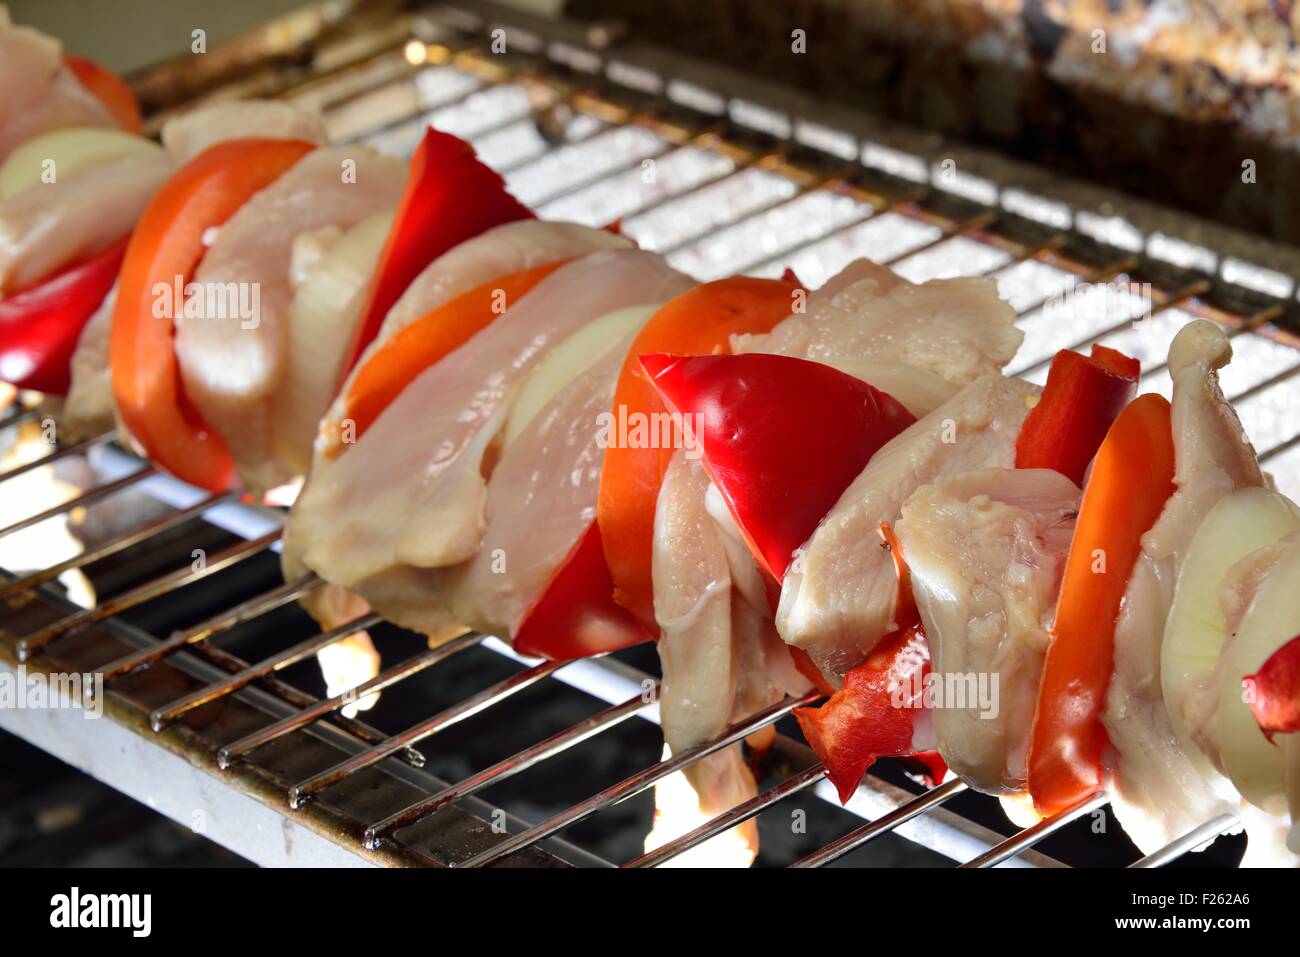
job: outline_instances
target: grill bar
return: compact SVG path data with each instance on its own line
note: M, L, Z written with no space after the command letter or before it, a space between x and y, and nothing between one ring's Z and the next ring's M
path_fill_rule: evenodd
M71 511L76 508L86 506L108 497L121 490L136 484L156 473L156 469L151 465L146 465L136 471L124 477L95 487L58 505L34 514L0 529L0 538L19 532Z
M566 662L545 662L508 678L422 722L402 733L391 737L367 750L295 785L289 791L290 807L297 808L321 790L365 768L372 766L397 751L415 744L439 731L473 715L549 676L563 666Z
M28 591L43 583L51 580L66 571L80 568L128 549L165 533L202 514L215 506L238 497L236 492L214 494L189 507L156 520L138 528L121 533L98 546L66 560L19 578L0 586L0 600Z
M938 786L877 819L860 827L793 864L794 868L818 868L830 863L881 835L891 831L910 820L943 803L967 789L967 785L959 779L953 779Z
M152 647L138 650L105 666L102 670L106 681L158 660L184 646L205 640L215 634L250 620L298 599L321 583L320 579L313 574L283 585L189 629L175 632L167 639Z
M278 530L254 539L238 543L223 551L200 569L182 568L166 574L98 605L67 616L33 633L19 639L16 650L19 661L25 661L52 641L71 630L102 620L169 592L195 582L231 567L262 552L279 540L282 533Z
M703 843L729 829L752 818L778 802L815 784L826 777L826 769L820 763L806 769L744 802L719 815L702 825L623 866L627 868L639 868L656 867Z
M812 703L820 698L819 693L810 693L798 699L789 699L766 708L748 719L733 725L727 732L712 742L685 750L628 778L558 815L504 841L499 845L458 866L483 867L546 838L602 809L639 793L663 778L781 719L796 708Z
M44 466L50 465L65 458L83 454L112 438L112 433L104 433L99 435L56 450L50 454L0 473L0 484Z
M484 637L476 633L467 633L442 645L419 654L353 688L305 708L220 749L217 755L219 768L225 769L242 756L353 702L385 689L408 677L436 664L467 648L477 645Z
M1109 799L1104 792L1093 795L1054 815L1043 819L976 858L959 866L963 868L991 868L1023 852L1080 817L1105 806Z
M0 418L0 432L33 420L41 416L40 410L33 408L26 408L12 413L3 418Z
M1188 852L1240 825L1240 819L1235 814L1221 814L1199 826L1160 849L1134 863L1129 867L1142 869L1162 867Z
M589 739L631 717L649 703L642 695L607 708L588 718L453 785L423 801L414 804L365 829L364 842L372 850L391 834L432 814L447 804L504 780Z
M1164 300L1152 306L1148 315L1153 318L1167 310L1203 294L1209 290L1210 284L1205 280L1198 280L1168 295ZM1077 350L1101 340L1128 327L1135 320L1125 319L1092 334L1079 342L1072 344L1069 348ZM1047 366L1051 362L1050 357L1038 361L1020 372L1022 376L1031 375Z
M151 713L150 726L156 731L160 731L182 714L216 700L274 672L304 660L331 644L378 624L381 620L378 616L367 614L298 643L275 655L240 671L223 681L197 690Z

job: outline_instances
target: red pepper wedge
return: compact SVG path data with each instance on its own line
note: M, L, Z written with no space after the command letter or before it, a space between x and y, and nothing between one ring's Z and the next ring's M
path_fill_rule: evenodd
M137 99L129 86L116 73L89 59L65 54L64 62L82 85L105 106L121 129L139 135L142 129L141 111Z
M82 329L101 304L113 285L124 257L129 237L124 237L108 248L47 278L37 285L0 300L0 378L22 388L65 396L70 385L70 361Z
M206 231L225 222L252 195L267 186L315 146L309 142L278 139L229 140L208 148L182 167L160 189L142 215L131 238L122 265L110 339L110 363L115 402L124 425L152 461L193 485L216 491L228 489L234 480L233 464L223 439L205 423L185 395L174 350L174 318L155 316L156 284L173 284L177 276L188 282L204 253Z
M1127 583L1140 552L1142 535L1153 525L1174 489L1175 466L1169 402L1157 394L1146 394L1136 399L1117 417L1097 452L1084 492L1064 572L1032 726L1028 765L1028 787L1036 808L1045 815L1060 812L1097 791L1103 784L1102 755L1107 739L1100 717L1114 662L1114 631Z
M884 545L890 549L898 578L895 630L885 635L865 661L846 674L844 685L818 708L798 708L793 713L811 747L827 767L828 776L835 785L842 803L846 803L871 765L880 757L915 757L923 772L935 784L946 774L946 765L936 751L915 752L915 716L924 703L914 692L922 688L930 667L929 649L911 587L910 573L897 539L888 523L882 523L879 530Z
M1272 742L1275 734L1300 732L1300 635L1282 646L1269 657L1255 674L1243 677L1243 683L1253 691L1248 700L1252 713L1265 736Z
M1037 404L1026 417L1017 441L1016 468L1043 468L1056 470L1082 487L1088 466L1114 420L1135 396L1140 372L1140 362L1115 350L1093 345L1091 357L1069 350L1060 350L1052 360L1047 381Z
M794 555L879 448L917 420L899 402L861 380L821 363L793 357L755 353L740 355L696 356L642 355L641 364L671 410L701 424L703 433L696 436L707 468L761 567L780 583Z
M424 268L451 248L496 226L534 217L533 213L509 193L501 176L477 159L472 145L454 136L429 127L412 157L406 188L374 272L374 277L343 367L345 375L354 366L362 351L377 335L388 312Z
M555 660L569 660L609 652L650 640L633 615L613 600L613 581L606 563L599 525L593 520L517 629L512 646L521 654Z
M844 686L818 708L798 708L793 713L811 747L827 767L828 776L835 785L842 803L846 803L871 765L880 757L912 754L915 716L922 703L910 694L911 689L920 689L930 666L927 643L919 620L914 619L884 637L865 661L845 674Z
M665 304L646 323L631 346L617 382L612 407L615 420L630 421L633 416L645 416L648 423L667 411L662 398L647 376L638 358L644 353L709 354L729 351L732 334L766 332L791 314L796 286L789 282L747 277L734 277L700 285ZM656 633L651 572L654 513L663 477L676 450L615 444L606 450L601 476L597 511L604 542L606 558L614 580L616 600L632 612L649 632Z

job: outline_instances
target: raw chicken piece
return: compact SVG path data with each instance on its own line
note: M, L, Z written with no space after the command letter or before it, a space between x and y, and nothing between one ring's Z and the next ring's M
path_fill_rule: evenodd
M1 163L15 147L33 136L67 126L114 126L114 121L107 108L82 85L64 63L61 43L30 28L13 26L7 8L0 4L0 159Z
M1014 355L1024 335L1014 324L1014 310L998 297L996 283L979 279L934 280L921 285L902 282L885 289L878 277L862 279L841 288L843 272L827 284L835 293L828 296L822 291L810 299L806 313L789 317L765 335L735 336L734 351L772 353L824 361L841 357L905 364L953 385L967 386L981 376L998 372Z
M458 296L498 277L603 250L631 249L632 243L607 231L571 223L559 223L537 220L522 220L498 226L456 246L427 266L388 313L377 337L364 351L339 392L344 397L360 369L396 332ZM346 403L340 398L329 409L320 428L320 434L338 435L340 421L346 414Z
M112 314L116 301L117 287L115 283L103 302L82 329L70 365L71 378L69 391L64 407L63 418L70 437L83 438L98 435L114 428L114 406L109 361L109 340Z
M996 284L981 280L937 280L918 286L867 260L855 260L808 297L806 313L792 315L766 334L733 336L733 351L771 353L821 361L856 377L893 396L919 418L929 413L980 376L999 371L1012 357L1024 335L1014 326L1015 312L997 296Z
M722 534L704 504L710 482L699 461L689 459L679 450L665 474L657 502L652 560L656 620L660 630L658 649L663 669L663 687L660 701L661 721L668 745L674 752L708 740L725 730L733 706L737 681L731 631L732 584L727 551Z
M161 138L164 147L178 165L184 164L211 146L226 140L249 138L300 139L319 144L327 143L325 128L319 117L283 102L263 100L216 102L203 105L169 120L162 129ZM402 171L397 181L399 191L405 175Z
M1261 485L1263 481L1255 456L1232 409L1220 392L1217 371L1231 358L1231 345L1218 326L1202 320L1190 324L1178 333L1169 351L1169 369L1173 380L1172 431L1175 450L1175 492L1142 542L1142 550L1130 579L1115 631L1115 667L1102 716L1114 753L1114 782L1112 807L1125 830L1143 852L1153 851L1217 814L1232 810L1231 788L1194 756L1194 750L1175 730L1166 709L1186 706L1182 692L1173 701L1166 697L1173 676L1161 675L1161 651L1166 623L1183 557L1203 517L1221 498L1236 489Z
M157 151L155 155L133 156L112 163L71 172L50 183L41 182L28 187L0 205L0 294L9 294L31 286L63 268L103 250L129 233L157 190L172 172L172 165L164 153Z
M514 637L522 621L593 520L604 453L600 445L599 414L609 409L618 375L632 337L611 343L586 371L559 392L505 448L488 481L486 510L487 522L477 554L468 563L449 573L444 596L457 620L479 631Z
M441 636L450 621L431 596L429 570L464 562L477 552L485 525L486 484L484 464L509 411L510 397L527 373L556 343L594 319L625 306L661 302L688 288L691 280L667 267L659 257L636 250L589 254L555 271L469 342L422 372L383 412L355 444L333 459L318 453L309 479L290 517L297 559L330 582L353 589L377 611L406 627Z
M804 649L829 682L838 687L845 672L861 662L891 625L897 584L892 560L876 534L880 522L895 520L903 503L918 487L947 474L976 469L1013 467L1018 432L1038 387L1025 382L991 375L980 378L885 445L844 493L797 556L785 578L776 621L783 640Z
M386 322L375 342L367 349L339 393L346 396L348 385L365 362L396 330L461 293L506 274L609 248L628 248L631 244L608 232L574 224L527 220L501 225L453 248L424 269L413 285L423 292L407 292L402 320ZM326 584L305 598L301 604L323 627L330 628L369 610L367 602L336 584ZM427 594L433 584L429 576L416 572L390 579L384 606L401 605L409 607L411 615L418 615L429 605ZM293 580L307 572L292 534L286 534L281 562L286 580ZM347 414L344 399L337 399L325 414L324 434L337 434L338 422Z
M723 733L728 726L783 698L789 670L772 666L771 653L775 645L785 665L791 661L776 637L759 584L761 607L754 607L739 587L746 580L757 581L757 566L736 535L737 550L706 504L712 487L699 461L677 452L666 473L656 508L654 545L652 554L656 618L660 628L659 650L663 674L660 713L666 744L673 753L708 742ZM698 798L700 813L710 818L757 794L757 785L739 743L691 764L684 772ZM757 830L752 820L736 830L753 857L758 847ZM750 742L763 747L770 743L769 728ZM795 676L795 694L808 687Z
M277 408L276 428L272 437L272 453L293 474L305 475L310 468L312 451L319 422L338 390L352 336L358 324L381 249L390 230L395 209L373 214L345 231L334 224L297 236L293 244L289 276L294 298L289 307L285 365L279 391L292 399Z
M327 226L347 228L376 213L396 205L402 192L403 170L398 161L361 147L315 149L244 205L218 230L193 279L203 290L237 290L237 295L222 298L252 309L223 309L216 316L189 317L177 309L175 346L187 396L226 441L245 487L261 494L296 477L288 465L274 455L275 437L299 397L283 391L290 305L293 299L291 267L295 238ZM355 163L355 182L344 178L344 163Z
M931 654L933 680L939 690L932 716L940 752L951 769L978 790L994 794L1024 789L1029 738L1043 662L1049 640L1048 628L1082 493L1067 477L1047 469L992 469L947 476L918 489L902 506L902 518L894 528L902 546Z
M572 223L521 220L495 227L473 240L456 246L423 270L393 306L385 318L378 339L381 343L401 328L458 295L502 275L601 250L631 249L634 245L625 238L608 231Z

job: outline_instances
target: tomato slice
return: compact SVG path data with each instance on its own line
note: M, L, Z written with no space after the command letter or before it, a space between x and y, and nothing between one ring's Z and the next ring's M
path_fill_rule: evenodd
M791 313L795 284L784 281L736 277L703 284L668 302L655 313L634 341L620 373L613 402L614 419L644 415L647 422L668 410L660 395L643 370L639 357L647 353L706 354L729 351L732 334L766 332ZM650 633L658 633L654 617L651 571L654 513L659 491L674 449L619 447L606 449L599 491L598 514L607 562L614 581L616 601L630 610Z
M140 134L142 129L141 111L137 99L129 86L116 73L89 59L65 54L64 61L82 85L104 105L120 128L131 133Z
M208 148L180 169L161 188L142 215L128 245L122 267L110 339L110 362L115 403L124 424L151 460L191 484L212 490L227 490L234 480L233 465L223 439L206 424L184 394L174 348L174 316L160 315L156 286L188 283L205 250L204 233L223 223L244 203L315 147L304 141L273 139L228 140Z
M0 300L0 332L4 333L0 347L0 378L19 387L64 396L70 385L70 362L82 329L101 304L113 285L124 257L129 237L124 237L111 246L81 262L70 266L35 286Z
M1141 540L1159 516L1174 488L1175 465L1169 402L1160 395L1146 394L1133 401L1115 420L1097 453L1083 496L1065 568L1033 722L1028 763L1028 787L1038 811L1053 814L1078 802L1103 786L1102 754L1107 738L1100 717L1114 662L1114 631L1127 585L1141 548Z

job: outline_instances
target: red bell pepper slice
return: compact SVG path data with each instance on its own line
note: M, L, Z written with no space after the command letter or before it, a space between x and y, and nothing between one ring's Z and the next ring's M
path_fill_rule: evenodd
M879 531L894 560L898 581L895 618L899 626L883 638L865 661L846 674L844 686L818 708L798 708L793 713L811 747L827 767L828 776L835 785L842 803L846 803L871 765L880 757L914 757L934 784L943 779L947 766L935 751L915 752L915 717L924 702L914 693L922 688L930 667L930 653L910 584L910 573L891 527L883 522Z
M1098 450L1083 496L1065 568L1033 722L1028 763L1028 787L1037 809L1044 814L1060 812L1098 790L1103 784L1102 754L1107 740L1100 716L1113 667L1115 627L1126 587L1141 548L1141 537L1152 527L1173 491L1175 466L1169 402L1159 395L1146 394L1133 401L1116 419Z
M498 225L534 217L533 213L509 193L501 176L477 159L472 145L448 133L429 128L413 156L405 191L376 267L367 300L343 367L345 374L352 369L364 348L375 338L388 312L424 268L453 247Z
M1271 743L1275 734L1300 732L1300 635L1286 643L1267 659L1256 674L1247 676L1243 680L1253 690L1248 704L1263 733Z
M64 62L82 85L105 106L121 129L139 135L142 128L142 123L140 107L132 90L116 73L89 59L65 54Z
M513 639L513 647L521 654L555 660L569 660L609 652L650 640L633 615L613 600L613 581L606 563L599 525L593 520L548 584L542 595L525 616Z
M0 300L0 378L22 388L65 396L70 385L70 361L82 329L101 304L115 281L126 250L129 237L124 237L108 248L47 278L37 285Z
M670 408L703 426L697 437L706 466L761 567L777 581L781 581L797 549L804 544L836 501L880 447L917 420L895 399L860 380L821 363L792 357L754 353L741 355L697 356L642 355L640 362Z
M1053 359L1046 384L1038 402L1025 419L1017 443L1016 468L1052 468L1082 486L1087 468L1115 419L1134 397L1140 372L1140 362L1115 350L1093 345L1091 357L1069 350L1061 350Z
M223 224L250 196L264 188L313 148L313 143L279 139L226 140L202 152L173 175L157 193L138 221L123 260L110 338L110 364L116 406L128 431L143 447L148 458L189 483L215 491L228 489L234 479L233 465L223 439L206 424L184 394L174 350L174 317L155 317L156 284L172 285L178 276L188 283L205 250L204 235L209 228Z
M920 689L929 668L928 646L919 620L914 620L884 637L864 662L846 673L844 686L818 708L798 708L793 713L811 747L827 767L828 776L835 785L842 803L846 803L871 765L880 757L912 754L915 716L923 704L909 693L896 695L895 689Z
M787 282L745 277L733 277L700 285L665 304L648 321L631 346L617 382L612 406L615 419L643 416L648 423L667 411L662 398L643 370L638 357L645 353L710 354L729 351L732 334L766 332L790 315L796 286ZM614 444L605 451L597 509L605 546L606 559L614 579L616 600L634 613L647 631L658 633L654 615L651 570L654 515L660 487L675 450Z

